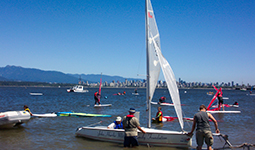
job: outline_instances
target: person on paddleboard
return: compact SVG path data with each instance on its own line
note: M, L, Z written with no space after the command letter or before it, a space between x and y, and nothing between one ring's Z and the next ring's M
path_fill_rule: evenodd
M159 103L165 103L166 97L162 96L159 100Z
M119 115L114 122L110 124L107 128L112 129L123 129L123 126L122 119Z
M139 144L137 138L138 135L137 130L138 128L142 133L146 133L140 126L139 120L134 116L135 112L135 110L134 108L130 108L129 113L129 115L123 117L123 128L125 129L124 146L125 147L130 147L132 144L132 147L139 146Z
M100 100L99 100L101 95L96 91L94 94L95 106L98 102L98 105L102 105L100 104Z
M222 108L223 112L224 110L223 97L221 92L219 92L217 96L218 100L218 109L220 110L222 106Z
M212 150L212 146L214 141L213 138L209 122L209 120L210 118L213 122L215 126L216 133L220 133L219 129L218 128L218 124L214 117L210 113L206 112L206 107L205 105L201 105L199 108L200 112L199 112L194 115L192 128L191 132L188 133L188 136L192 136L195 129L196 127L196 135L197 149L200 150L201 150L204 142L204 140L207 145L207 149L209 150Z
M32 114L28 106L26 105L24 105L24 110L30 113L31 117L32 115Z
M158 106L158 111L156 115L156 118L153 118L151 119L156 121L156 123L162 123L163 119L163 114L161 110L163 108L159 107Z

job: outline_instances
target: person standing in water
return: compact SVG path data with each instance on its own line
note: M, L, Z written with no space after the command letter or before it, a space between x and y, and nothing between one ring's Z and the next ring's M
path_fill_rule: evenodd
M221 92L219 92L217 97L218 99L218 109L220 110L222 106L222 108L223 112L224 110L223 97Z
M204 105L202 105L199 107L200 111L194 115L192 128L191 132L188 133L188 136L192 136L195 129L196 127L196 134L197 150L201 150L204 142L204 140L207 145L207 149L210 150L212 150L212 146L214 141L213 138L209 122L209 120L210 118L213 122L215 126L216 133L220 133L219 129L218 128L218 124L214 117L210 114L211 113L206 112L206 106Z
M140 126L139 120L134 116L135 112L135 110L134 108L130 108L129 113L129 115L123 117L123 128L125 129L124 146L125 147L130 147L130 146L132 147L139 146L139 144L137 138L138 135L137 130L138 128L142 133L146 133Z
M96 91L94 94L95 106L98 102L98 105L101 105L100 102L99 98L100 100L100 94Z
M163 114L161 110L163 108L159 107L158 106L158 111L156 115L156 118L152 118L152 120L156 120L157 123L162 123L163 119Z

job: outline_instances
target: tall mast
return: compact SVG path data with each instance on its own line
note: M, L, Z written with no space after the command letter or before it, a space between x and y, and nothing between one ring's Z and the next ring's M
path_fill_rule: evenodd
M148 122L147 127L150 128L151 126L151 105L150 92L149 88L150 90L150 76L149 63L150 65L149 61L148 42L148 15L147 17L148 13L148 8L147 10L148 4L148 0L146 0L145 3L145 24L146 28L145 26L146 32L145 31L146 35L146 65L147 71L146 75L147 79L146 92L147 110L148 116Z

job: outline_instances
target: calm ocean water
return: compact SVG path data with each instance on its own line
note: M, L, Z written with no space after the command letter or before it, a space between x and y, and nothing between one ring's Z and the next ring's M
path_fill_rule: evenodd
M145 96L145 89L138 89L139 96L131 95L135 88L116 89L102 88L102 97L107 96L107 99L102 98L101 103L107 104L110 103L114 105L112 107L96 108L92 107L94 103L93 94L97 89L90 88L88 93L67 93L65 88L13 87L0 87L0 112L12 110L22 110L24 105L28 105L32 113L45 113L65 111L69 111L90 113L107 114L112 115L112 118L87 117L66 117L44 118L39 118L33 117L26 123L17 128L5 130L0 130L0 149L8 150L13 149L87 149L91 150L100 149L108 150L117 149L123 149L122 144L103 142L91 140L75 137L75 132L78 127L93 124L102 121L101 125L107 125L114 121L117 116L122 116L127 115L130 107L134 107L138 111L140 111L140 120L141 126L146 126L147 122ZM255 96L247 96L248 92L232 90L223 90L223 96L230 98L223 103L233 104L236 100L240 106L239 108L224 108L227 110L240 110L242 114L212 114L218 121L221 133L229 135L230 142L235 145L243 144L245 142L255 144L255 128L254 124L255 104ZM185 117L192 117L198 111L198 107L202 104L208 105L212 97L205 93L215 90L193 89L180 89L181 102L186 105L182 107ZM153 124L153 127L169 130L181 130L177 121L173 121L164 123L163 127L159 127ZM166 96L167 102L171 102L167 89L157 89L154 96L153 101L158 101L159 97ZM176 116L173 107L166 106L162 106L163 114L167 116ZM216 137L214 147L221 147L224 143ZM192 122L185 122L185 131L191 131ZM44 94L41 96L31 96L29 92L39 92ZM121 96L113 95L114 93L126 91L127 95ZM152 115L156 114L157 110L157 105L152 105ZM151 147L152 150L163 149L175 149L173 148ZM140 146L135 149L149 149L145 146ZM193 137L193 146L196 146L195 137ZM211 127L214 132L214 127L212 122Z

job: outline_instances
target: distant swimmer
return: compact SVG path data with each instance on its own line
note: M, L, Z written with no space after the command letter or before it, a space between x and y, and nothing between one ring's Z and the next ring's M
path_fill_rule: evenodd
M159 103L165 103L166 97L162 96L159 100Z
M238 102L236 102L232 105L239 105Z

